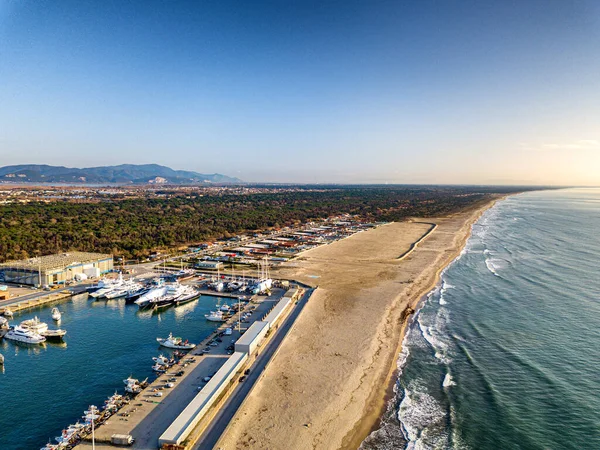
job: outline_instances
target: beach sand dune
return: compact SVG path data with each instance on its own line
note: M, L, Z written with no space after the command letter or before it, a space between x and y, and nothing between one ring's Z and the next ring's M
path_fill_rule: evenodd
M409 308L415 308L420 298L435 286L441 270L458 255L467 239L471 225L487 205L446 218L391 223L309 251L273 275L299 280L318 287L261 379L237 413L216 447L224 449L324 449L357 448L376 423L385 404L385 395L395 368ZM419 238L429 233L410 254L399 260Z

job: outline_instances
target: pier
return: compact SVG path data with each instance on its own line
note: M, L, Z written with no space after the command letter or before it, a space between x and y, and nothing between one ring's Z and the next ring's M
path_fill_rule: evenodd
M252 374L258 361L262 371L288 329L294 321L312 290L308 291L299 308L290 307L300 293L296 287L286 292L277 288L277 294L270 297L261 297L255 305L248 323L242 323L242 334L234 328L235 316L223 325L166 373L159 376L130 403L130 408L125 408L126 417L119 415L114 416L96 430L96 443L111 448L110 441L112 434L127 434L136 438L132 448L146 449L157 448L162 444L166 448L173 444L179 448L190 449L211 423L232 393L238 392L238 388L243 387L237 398L245 396L258 377L258 373L252 376L252 382L239 383L238 378L247 367ZM285 332L280 333L279 327L262 321L267 318L276 323L286 322ZM230 336L222 335L217 345L215 340L228 325L234 329ZM265 324L268 333L251 333L258 324ZM77 449L92 449L91 441L78 444ZM174 387L166 388L166 382L174 376L177 380ZM221 429L220 425L211 429L210 439ZM265 354L257 360L258 347L263 348ZM293 312L292 318L289 322L283 317ZM265 348L274 336L278 337L273 344ZM246 349L240 347L245 341L249 341ZM228 352L228 346L235 346L235 351ZM177 376L178 371L183 371L182 376Z
M14 313L19 312L46 305L50 303L61 301L71 297L73 294L68 291L62 291L60 292L56 292L29 299L18 301L18 297L13 303L6 304L0 307L0 315L4 314L7 308Z

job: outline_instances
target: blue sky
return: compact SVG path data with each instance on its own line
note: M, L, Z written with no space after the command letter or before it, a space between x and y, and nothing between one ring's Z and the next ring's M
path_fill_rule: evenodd
M486 1L237 1L44 1L0 0L0 164L43 163L78 167L122 163L160 163L174 168L230 174L249 181L299 182L424 183L513 183L600 184L600 2L552 0Z

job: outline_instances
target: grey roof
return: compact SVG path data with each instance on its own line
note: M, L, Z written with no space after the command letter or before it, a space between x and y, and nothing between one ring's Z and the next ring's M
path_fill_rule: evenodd
M0 264L0 268L28 269L43 270L62 269L72 265L91 263L95 262L99 260L112 259L112 255L106 254L74 251L70 252L43 256L20 260L10 261Z

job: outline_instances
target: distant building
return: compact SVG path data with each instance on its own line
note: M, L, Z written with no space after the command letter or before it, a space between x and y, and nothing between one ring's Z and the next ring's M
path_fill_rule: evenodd
M69 252L59 254L49 255L22 260L12 261L0 264L0 282L13 283L38 286L64 284L67 280L73 280L77 274L83 274L90 276L106 273L113 269L113 255L84 252Z
M217 261L200 261L196 264L196 268L201 269L223 269L224 265L223 262Z

